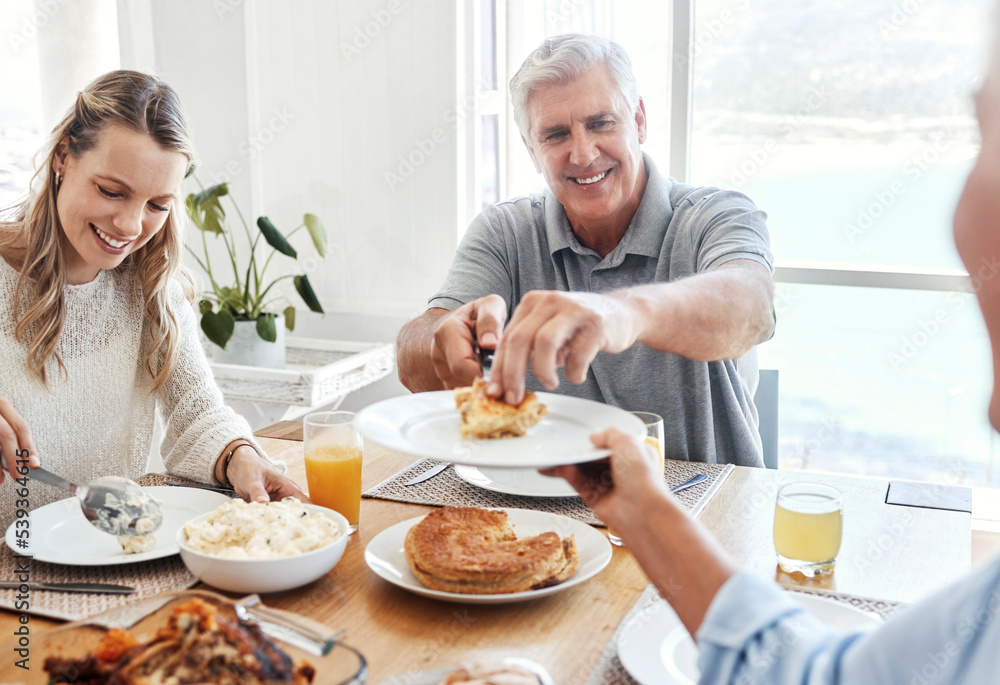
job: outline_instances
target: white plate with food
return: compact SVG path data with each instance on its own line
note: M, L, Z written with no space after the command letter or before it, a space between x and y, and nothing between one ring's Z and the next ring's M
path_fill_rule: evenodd
M455 474L460 478L481 488L501 493L529 497L552 497L561 498L578 496L578 494L565 479L541 474L535 469L492 468L457 465L454 469Z
M523 509L504 509L518 538L534 536L547 531L554 531L562 538L574 536L579 561L575 572L560 584L535 590L498 594L474 594L439 591L424 586L412 572L406 560L405 539L409 530L425 517L418 517L398 523L382 531L369 542L365 550L365 559L370 569L383 579L401 588L422 596L454 602L473 604L502 604L541 598L563 591L582 583L599 573L611 561L612 549L607 537L585 523L560 515Z
M614 427L641 439L645 436L645 427L640 419L624 410L594 401L548 393L537 393L538 399L549 412L523 436L497 439L463 438L460 432L461 419L455 403L454 392L447 390L420 393L395 397L370 405L357 413L355 424L364 437L386 447L406 454L478 467L519 468L542 468L595 460L610 455L610 450L594 448L589 439L590 434Z
M78 498L71 497L41 507L31 512L29 545L26 550L17 546L16 522L7 529L5 542L12 550L33 555L34 560L67 565L92 566L136 563L180 553L176 538L177 531L190 519L213 510L232 498L223 494L202 489L166 486L152 486L142 488L153 497L161 501L162 525L154 532L155 544L149 551L133 554L125 554L115 537L96 529L84 516Z
M658 600L646 610L641 612L624 626L617 641L618 656L625 669L642 685L696 685L700 675L698 664L698 648L670 606L664 601ZM880 623L876 618L854 607L829 599L802 593L791 593L792 598L806 608L819 620L840 630L854 630Z

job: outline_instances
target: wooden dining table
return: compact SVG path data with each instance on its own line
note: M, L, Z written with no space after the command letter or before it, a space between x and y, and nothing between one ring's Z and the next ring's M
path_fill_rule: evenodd
M446 666L469 660L493 660L517 655L543 664L557 683L583 683L592 674L615 630L649 582L627 547L615 547L610 565L589 581L543 598L507 604L459 604L418 596L384 581L367 568L363 553L370 539L390 525L422 515L433 507L366 498L362 503L359 531L352 535L342 559L325 577L297 590L264 595L266 604L305 615L331 628L345 631L344 639L365 653L370 665L369 683L376 683L390 675ZM812 588L896 602L914 602L970 569L971 540L970 513L884 503L889 480L735 467L698 517L739 568L753 569L791 587ZM832 484L844 494L844 539L835 572L819 581L778 571L771 535L775 494L782 482L807 480ZM287 463L289 476L301 483L305 482L300 422L282 422L257 433L268 454ZM364 488L370 488L415 462L415 458L366 442L363 471ZM0 610L0 636L10 636L18 621L18 614ZM60 622L32 617L33 632Z

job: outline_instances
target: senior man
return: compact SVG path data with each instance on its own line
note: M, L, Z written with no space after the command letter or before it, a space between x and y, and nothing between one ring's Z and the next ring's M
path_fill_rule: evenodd
M399 380L413 392L469 385L480 370L473 344L497 351L487 392L511 403L520 403L526 386L594 400L632 410L652 411L665 417L666 458L762 466L761 445L752 398L757 384L756 344L770 337L774 325L771 257L764 213L740 193L680 184L662 174L640 148L646 137L646 112L626 53L617 43L595 36L573 34L547 39L526 60L509 84L515 119L531 159L549 186L544 193L498 203L484 210L469 226L444 284L424 314L404 326L397 341Z

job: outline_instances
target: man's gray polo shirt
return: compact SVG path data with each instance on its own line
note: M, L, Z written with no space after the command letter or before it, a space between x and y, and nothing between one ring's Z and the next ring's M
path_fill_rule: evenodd
M750 259L773 269L765 216L748 197L736 192L680 184L661 175L649 157L644 155L648 179L643 198L620 244L604 258L577 241L562 207L548 189L544 194L517 198L490 206L474 219L457 251L446 281L428 306L452 310L465 303L490 294L500 295L508 304L508 321L521 297L531 290L605 292L637 285L676 280L714 269L732 259ZM599 401L630 410L652 411L664 417L666 458L762 466L762 452L753 397L757 383L756 349L737 360L701 362L654 350L640 343L619 354L598 353L583 384L567 383L561 371L558 393ZM529 370L527 388L545 390Z

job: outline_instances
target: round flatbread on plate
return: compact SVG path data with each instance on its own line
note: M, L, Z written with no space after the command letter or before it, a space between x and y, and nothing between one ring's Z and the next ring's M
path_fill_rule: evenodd
M548 393L537 393L539 401L547 407L549 413L523 437L496 439L464 439L459 432L460 418L452 391L434 391L394 397L371 405L358 412L354 423L364 437L386 447L406 454L478 467L519 468L543 468L595 460L608 456L611 451L595 449L589 439L590 435L613 427L641 439L645 436L644 423L628 411L594 401Z
M611 560L612 550L607 537L589 525L571 518L552 513L520 509L503 509L507 512L513 530L519 538L537 535L546 531L554 531L561 537L574 535L579 561L577 569L568 579L557 585L530 591L500 594L466 594L433 590L422 585L407 564L404 547L407 531L424 518L418 517L400 522L380 532L368 544L365 550L365 561L371 570L386 581L417 595L454 602L474 604L495 604L516 602L540 598L566 590L591 578L603 569Z

